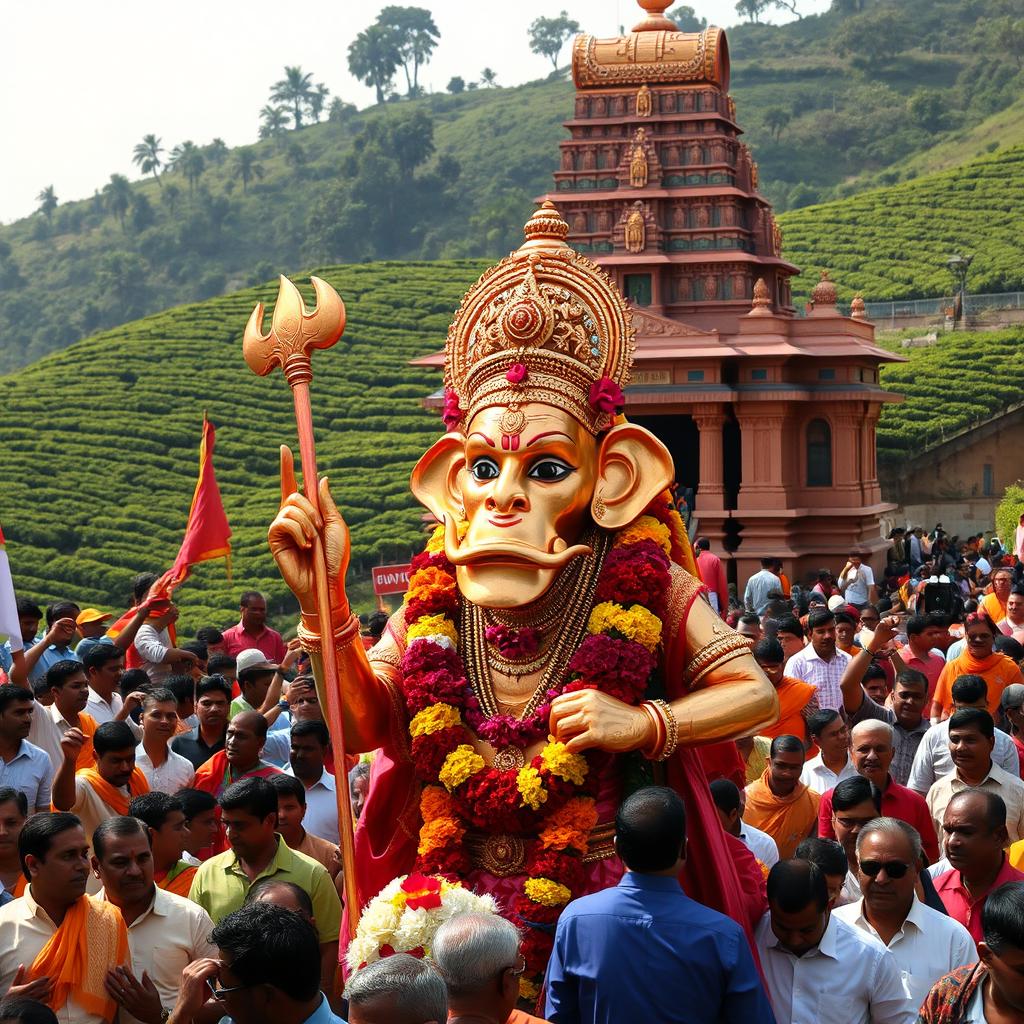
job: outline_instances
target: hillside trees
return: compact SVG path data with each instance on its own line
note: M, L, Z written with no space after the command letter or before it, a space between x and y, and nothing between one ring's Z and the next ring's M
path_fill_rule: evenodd
M261 140L282 136L287 129L288 114L284 107L267 104L260 110L260 120L259 137Z
M566 41L580 32L579 22L568 18L568 11L562 10L557 17L537 17L529 27L530 49L537 54L551 60L554 70L558 69L558 58Z
M112 174L109 181L103 188L103 192L106 209L116 217L123 231L125 228L125 219L131 203L132 193L130 183L125 176L118 174Z
M49 185L40 191L36 197L36 201L40 204L36 211L42 214L48 223L52 222L53 214L58 205L58 200L53 185Z
M386 30L386 37L394 47L398 66L403 68L407 86L407 96L411 97L419 94L418 73L421 66L428 62L441 36L429 10L417 7L392 6L383 8L376 23Z
M243 185L243 193L247 192L248 185L251 180L262 178L264 174L264 169L257 156L256 151L250 148L236 150L235 159L235 167Z
M188 180L190 195L194 194L195 186L205 169L206 165L206 160L198 146L193 142L189 140L174 147L171 156L171 166L185 175Z
M486 67L481 71L480 82L481 84L487 87L493 88L497 86L497 75L491 68Z
M144 136L141 142L135 145L132 159L143 174L152 174L158 184L162 188L162 183L159 172L163 165L161 155L164 151L162 145L161 139L152 133Z
M285 66L284 77L273 85L270 96L271 103L283 105L290 110L296 130L302 127L303 118L307 113L317 122L329 91L323 83L313 84L312 73L304 72L300 66Z
M701 32L707 27L707 19L697 17L694 7L681 4L667 12L667 17L671 20L684 32Z
M394 77L400 62L397 42L393 29L383 26L378 22L357 35L348 48L348 67L354 78L375 89L378 104L384 103L393 84Z

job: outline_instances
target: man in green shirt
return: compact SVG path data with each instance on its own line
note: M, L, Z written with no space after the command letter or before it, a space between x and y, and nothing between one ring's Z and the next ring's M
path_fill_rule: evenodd
M321 864L301 853L291 850L276 831L278 802L275 789L264 778L246 778L229 786L220 798L221 818L231 849L202 863L194 879L188 897L207 911L215 923L242 906L250 886L260 879L269 878L295 883L308 894L313 905L315 922L320 941L323 985L326 991L332 991L336 969L341 912L340 900L331 877Z

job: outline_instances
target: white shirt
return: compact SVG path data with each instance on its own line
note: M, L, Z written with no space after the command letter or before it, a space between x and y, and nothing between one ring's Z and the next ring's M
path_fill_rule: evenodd
M835 903L835 907L841 907L855 903L862 898L862 893L858 877L856 873L848 868L843 884Z
M160 994L162 1007L173 1009L178 999L182 971L190 962L202 958L218 957L217 947L208 941L214 923L204 909L187 899L154 887L155 893L150 907L138 918L128 925L128 940L133 972L140 980L143 970L147 972ZM119 1017L120 1024L140 1024L135 1018L122 1008ZM104 891L100 890L96 898L105 899Z
M770 835L741 820L739 838L765 867L770 868L779 861L779 854L776 842Z
M306 788L306 811L303 820L303 826L307 832L336 845L339 845L339 831L336 786L334 777L324 770L319 781ZM294 771L290 763L284 769L285 773L294 776Z
M975 963L978 957L974 941L965 927L955 920L928 907L915 897L903 926L887 945L896 959L910 1007L916 1012L934 983L945 974L959 967ZM863 899L834 911L836 917L881 941L880 937L863 913Z
M781 947L771 927L770 914L765 914L756 930L755 936L767 989L777 1020L786 1024L876 1024L915 1024L917 1013L909 1008L895 958L880 942L831 915L819 945L799 958Z
M34 701L32 714L30 731L27 738L29 742L42 749L47 753L55 772L63 762L63 752L60 744L64 730L59 727L49 711L52 706L46 706Z
M114 721L123 708L123 699L120 693L114 692L109 702L90 687L88 699L85 710L99 725L107 722ZM128 725L137 740L141 740L142 734L141 726L134 722L129 716L122 720Z
M810 683L816 687L819 708L843 712L843 702L841 680L851 659L849 655L837 648L834 657L828 661L823 660L815 651L813 645L809 644L789 659L784 670L785 675Z
M984 994L985 984L979 984L976 988L962 1018L960 1020L960 1024L987 1024L987 1019L984 1007Z
M837 582L847 601L855 605L862 605L868 603L869 599L870 589L875 583L872 568L864 563L857 567L852 567L840 576Z
M926 795L933 784L939 779L952 773L956 769L949 752L949 719L929 728L923 736L917 750L906 786L922 795ZM1020 777L1019 755L1011 738L1003 731L996 728L992 760L1010 775Z
M170 635L166 629L158 631L151 624L143 624L139 629L135 638L134 645L143 662L141 666L148 674L152 684L162 683L170 674L170 665L161 661L171 647Z
M812 790L820 795L835 787L839 782L858 775L848 752L846 763L838 774L833 771L824 764L821 753L805 763L801 773L800 781Z
M168 747L166 751L167 757L159 767L155 767L143 744L141 742L136 749L136 766L143 772L152 790L172 794L183 788L190 787L195 775L195 770L191 762L181 755L176 753Z
M997 794L1002 798L1006 808L1006 827L1011 844L1024 838L1024 784L1019 776L1012 776L992 761L989 773L977 787ZM946 807L955 794L968 787L955 771L940 779L929 789L926 800L935 825L937 835L942 836L942 823Z

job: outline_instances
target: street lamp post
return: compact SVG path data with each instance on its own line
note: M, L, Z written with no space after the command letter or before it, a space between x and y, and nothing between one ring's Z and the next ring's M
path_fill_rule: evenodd
M966 321L966 285L968 272L973 256L966 256L956 253L947 258L946 264L954 280L955 290L959 300L959 313L954 312L954 330L958 319Z

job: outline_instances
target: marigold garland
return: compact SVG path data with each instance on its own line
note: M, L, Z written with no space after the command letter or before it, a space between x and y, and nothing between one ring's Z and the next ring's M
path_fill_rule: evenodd
M471 688L459 652L455 617L458 599L455 570L444 555L444 527L437 527L423 551L413 559L405 610L407 647L402 663L402 687L408 714L412 756L422 788L420 803L422 819L414 871L456 878L472 871L465 835L469 828L491 834L516 833L527 838L526 875L514 906L505 910L518 922L529 925L522 947L528 971L521 980L521 993L537 993L552 945L553 927L566 903L584 892L587 874L583 858L598 817L590 785L589 756L571 753L563 743L550 740L523 768L502 770L487 765L470 742L476 734L499 748L512 744L525 748L545 737L551 702L562 693L595 687L633 706L642 699L656 665L655 653L661 642L665 595L670 584L671 512L656 502L651 511L617 534L600 573L587 636L570 661L565 680L549 691L532 716L521 721L506 715L485 716Z

